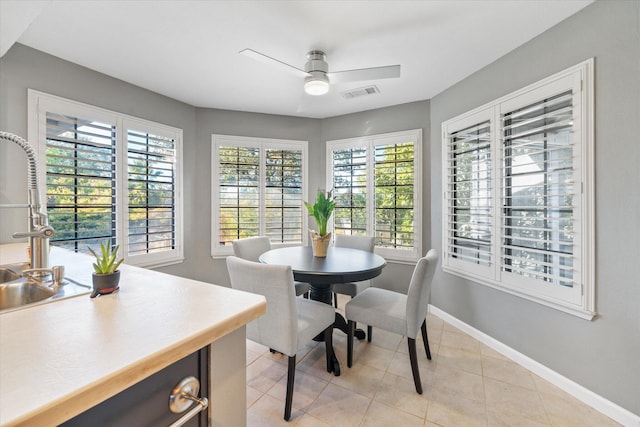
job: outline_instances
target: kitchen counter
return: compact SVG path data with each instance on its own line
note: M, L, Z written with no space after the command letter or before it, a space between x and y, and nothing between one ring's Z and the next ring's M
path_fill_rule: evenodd
M240 329L244 336L244 325L266 312L266 300L261 296L140 268L122 265L119 292L90 299L88 294L0 314L0 426L30 425L47 426L61 423L133 385L188 355ZM50 265L65 265L66 276L91 286L92 258L52 247ZM0 245L0 265L26 259L25 244ZM237 355L242 357L242 364L237 366L244 367L244 354ZM245 378L243 374L235 376L241 380ZM239 388L244 389L246 384L238 384Z

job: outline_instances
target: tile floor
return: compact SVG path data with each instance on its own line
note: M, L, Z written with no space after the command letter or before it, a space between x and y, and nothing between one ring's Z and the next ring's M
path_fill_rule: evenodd
M421 337L417 341L423 395L415 393L405 338L374 328L372 343L354 341L354 360L352 369L346 366L346 336L340 331L334 332L334 348L341 364L341 376L336 377L326 372L324 344L315 344L298 353L292 415L288 423L283 419L287 364L286 356L271 354L266 347L247 340L247 426L369 427L378 426L406 427L459 426L614 426L618 424L461 331L430 314L427 319L428 331L432 360L427 361ZM339 301L340 312L344 306L346 298Z

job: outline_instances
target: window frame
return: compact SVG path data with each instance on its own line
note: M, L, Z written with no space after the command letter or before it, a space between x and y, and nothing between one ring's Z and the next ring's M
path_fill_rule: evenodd
M211 234L211 256L215 259L233 255L233 249L231 245L222 246L216 243L220 241L219 212L220 205L219 194L219 178L220 174L219 153L219 146L228 146L258 148L260 153L259 160L259 216L260 220L258 235L266 235L266 206L265 202L266 194L266 158L265 153L267 149L284 150L300 150L302 154L301 164L302 178L301 201L300 205L301 215L301 241L289 242L271 242L273 248L281 247L307 245L308 239L308 215L303 204L308 190L308 141L239 136L235 135L212 134L211 153L212 186L211 191L211 223L212 227Z
M113 237L120 247L119 252L127 264L143 267L158 267L184 262L183 223L183 153L182 149L183 133L182 129L131 116L88 104L52 95L28 88L28 137L37 147L39 168L38 175L41 200L46 200L46 166L47 112L111 123L115 125L116 154L115 159L116 164L115 233ZM174 171L175 175L174 216L175 245L173 249L143 254L130 254L128 250L129 245L128 194L128 172L127 168L128 156L128 130L142 131L175 139L175 158Z
M366 148L366 160L365 164L366 170L366 236L375 236L376 215L375 190L375 150L377 146L414 142L413 175L413 206L414 210L413 221L414 226L413 233L414 241L413 248L409 250L375 246L375 252L387 259L399 263L415 263L422 255L422 189L423 185L422 176L422 129L409 130L336 140L326 141L326 189L332 189L334 180L333 159L333 151L352 148ZM327 228L333 232L335 228L335 216L334 214Z
M593 58L576 65L442 123L442 178L443 186L442 225L442 240L443 250L442 269L447 272L565 312L589 320L595 316L595 220L594 197L595 189L594 160L594 123ZM504 230L508 227L503 211L502 196L506 190L505 181L508 167L504 165L503 143L505 139L502 118L504 114L529 106L570 89L572 93L572 150L573 206L574 253L574 285L570 288L506 271L501 264L505 241L510 238ZM454 199L448 191L451 177L448 172L450 157L449 144L451 136L457 131L478 123L482 120L489 120L491 132L491 185L492 189L491 262L489 266L473 265L455 258L450 250L451 225L449 217Z

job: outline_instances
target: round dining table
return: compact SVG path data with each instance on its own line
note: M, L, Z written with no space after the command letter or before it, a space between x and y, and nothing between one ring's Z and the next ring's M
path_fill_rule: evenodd
M332 305L332 298L331 285L335 283L342 283L362 281L371 279L380 275L386 264L385 258L371 252L349 248L330 246L326 257L314 257L311 246L299 246L297 247L286 247L269 250L259 257L259 262L267 264L288 265L292 267L293 276L296 281L308 283L310 287L310 299ZM340 313L336 313L336 320L334 327L347 333L347 324L344 318ZM364 331L358 329L354 335L359 339L363 339L365 335Z

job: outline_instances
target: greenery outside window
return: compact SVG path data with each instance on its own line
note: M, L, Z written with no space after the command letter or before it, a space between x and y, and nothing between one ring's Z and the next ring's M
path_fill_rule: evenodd
M422 138L421 129L401 132L327 142L327 188L333 188L336 204L332 229L337 234L376 236L376 251L387 258L399 261L414 261L421 256L421 152Z
M103 109L30 90L30 139L38 142L39 160L43 167L40 176L50 222L56 232L50 243L78 252L89 253L89 248L96 250L106 240L124 249L122 255L127 263L140 266L160 266L182 261L181 179L180 166L182 130L124 115Z
M300 245L306 244L308 216L303 204L306 192L307 172L306 167L307 141L282 140L221 135L212 135L212 231L212 256L217 257L232 254L232 240L261 235L269 237L274 246Z
M443 209L443 270L588 319L595 315L594 299L593 142L593 61L589 60L493 102L443 123L443 182L445 186Z

